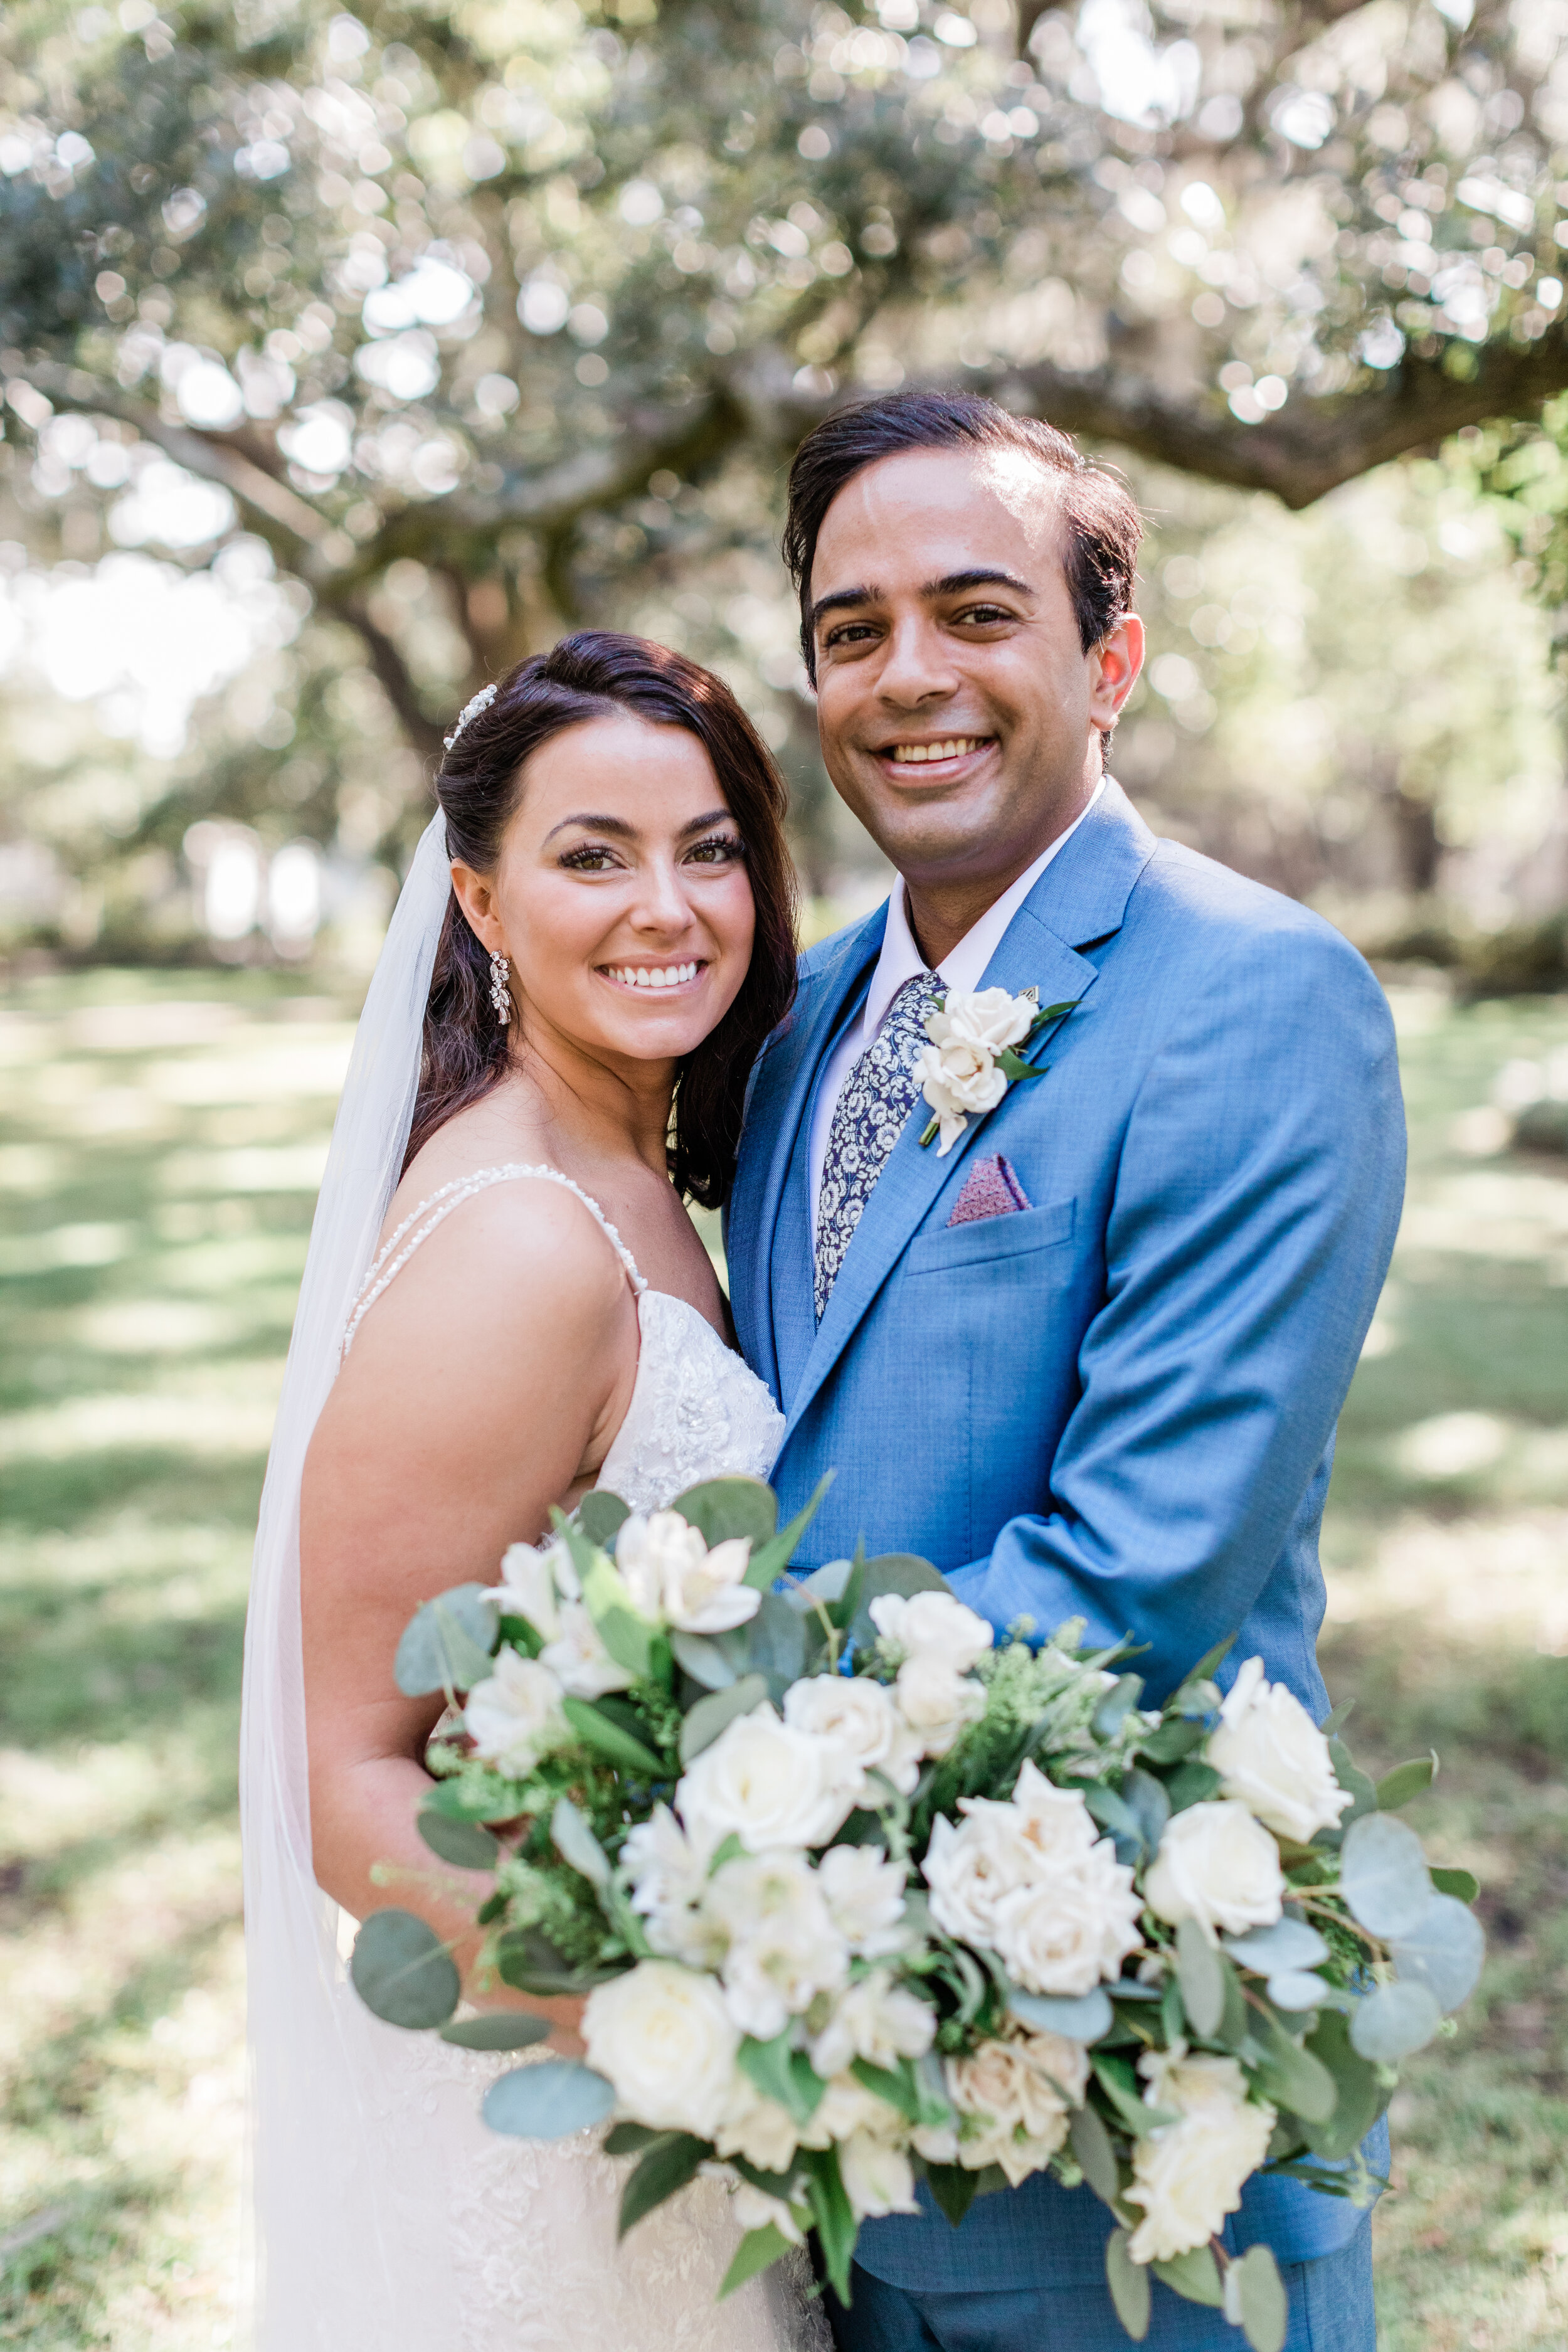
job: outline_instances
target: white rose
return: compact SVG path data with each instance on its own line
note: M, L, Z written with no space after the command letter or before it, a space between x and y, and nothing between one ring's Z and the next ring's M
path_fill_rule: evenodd
M560 1630L557 1600L559 1588L554 1572L556 1556L566 1549L557 1540L543 1548L520 1543L510 1546L500 1562L500 1583L493 1590L500 1614L522 1617L529 1622L546 1643L554 1641Z
M740 2157L761 2170L773 2173L785 2173L793 2161L799 2143L796 2128L788 2111L762 2094L739 2066L733 2073L722 2110L712 2135L721 2156Z
M611 1657L585 1605L580 1601L563 1601L559 1607L559 1636L548 1642L541 1653L540 1662L556 1675L566 1694L587 1700L629 1687L636 1677Z
M858 2131L884 2140L899 2140L907 2135L907 2125L900 2112L866 2088L851 2073L833 2076L801 2137L803 2145L818 2149L845 2142Z
M675 1511L661 1511L646 1517L637 1513L627 1517L616 1538L616 1562L637 1612L652 1622L666 1622L683 1631L711 1635L734 1629L755 1614L763 1596L743 1582L750 1554L749 1539L731 1539L710 1549L702 1534Z
M903 1919L906 1865L887 1860L878 1847L840 1845L828 1848L818 1866L818 1880L835 1923L854 1952L865 1958L879 1958L899 1949L910 1939Z
M464 1722L479 1756L512 1778L528 1774L545 1751L569 1735L562 1706L562 1687L554 1675L541 1662L524 1658L510 1648L502 1648L496 1656L493 1674L470 1690L464 1712Z
M922 1868L931 1900L931 1916L940 1929L959 1940L994 1948L998 1930L1001 1899L1032 1882L1036 1859L1021 1833L1018 1819L1010 1806L989 1800L964 1801L965 1821L958 1826L941 1815L933 1822Z
M1033 1993L1073 1997L1087 1993L1102 1979L1117 1978L1123 1958L1142 1943L1139 1921L1142 1905L1134 1887L1132 1871L1116 1863L1112 1843L1103 1839L1088 1856L1049 1868L1042 1882L1014 1890L998 1904L995 1948L1016 1982Z
M1077 1863L1087 1859L1104 1840L1079 1790L1058 1789L1031 1759L1023 1765L1009 1802L1022 1836L1042 1860L1057 1864Z
M739 2036L717 1984L709 1977L661 1959L641 1961L631 1971L595 1989L585 2003L582 2030L591 2066L612 2082L623 2114L640 2124L710 2137L729 2099Z
M864 2130L854 2134L839 2147L839 2171L856 2220L921 2210L914 2191L914 2177L910 2159L903 2150Z
M930 1589L907 1597L889 1593L873 1599L868 1612L881 1637L907 1656L929 1654L942 1660L956 1673L968 1674L994 1643L994 1631L989 1622L949 1593Z
M782 1723L765 1700L748 1715L735 1718L693 1762L677 1788L677 1805L689 1835L710 1853L733 1832L752 1853L781 1846L808 1847L825 1844L842 1825L853 1807L860 1771L852 1755L838 1739L807 1734Z
M801 1853L786 1850L730 1862L715 1874L708 1894L708 1909L726 1928L731 1940L721 1968L727 2006L740 2030L760 2041L771 2041L821 1993L832 1993L845 1983L848 1968L848 1947L833 1921L816 1875Z
M921 1652L907 1658L898 1672L895 1689L899 1709L928 1758L946 1756L966 1727L984 1713L985 1695L983 1686L932 1654Z
M1135 2140L1132 2159L1134 2178L1126 2198L1143 2208L1143 2218L1132 2233L1129 2252L1136 2263L1170 2260L1206 2242L1238 2207L1245 2180L1263 2163L1277 2118L1273 2107L1247 2100L1244 2074L1235 2059L1184 2053L1149 2053L1139 2062L1147 2081L1146 2104L1175 2110L1181 2118Z
M1035 2032L1005 2041L985 2041L969 2056L946 2063L949 2095L961 2115L973 2118L982 2126L960 2137L957 2160L966 2168L977 2170L999 2163L1013 2187L1044 2166L1067 2137L1071 2107L1081 2105L1088 2079L1088 2057L1082 2047L1049 2032Z
M805 2243L804 2231L791 2207L782 2200L769 2195L742 2179L732 2192L731 2210L738 2226L746 2233L770 2226L776 2228L788 2242L798 2245Z
M927 1034L939 1046L955 1035L998 1053L1023 1041L1031 1029L1036 1007L1028 999L1014 996L999 986L974 992L948 991L942 1010L927 1017Z
M1266 1682L1260 1658L1245 1661L1220 1708L1220 1721L1208 1741L1205 1758L1222 1776L1222 1795L1244 1803L1270 1830L1306 1844L1320 1829L1334 1826L1353 1798L1336 1782L1326 1739L1299 1701L1285 1686Z
M784 1721L801 1731L839 1739L865 1770L879 1769L905 1795L912 1791L919 1775L920 1750L886 1686L868 1677L826 1674L804 1677L784 1694ZM862 1801L869 1801L872 1792L863 1786L858 1793Z
M721 1960L729 1939L723 1925L705 1907L709 1885L706 1856L694 1849L668 1807L660 1804L647 1822L635 1825L625 1839L621 1860L630 1881L632 1906L647 1920L648 1939L655 1951L695 1968L712 1969Z
M825 2028L811 2041L810 2053L815 2072L826 2079L848 2071L856 2058L885 2070L893 2070L901 2058L919 2058L932 2045L936 2021L934 2013L921 1998L893 1984L884 1972L877 1969L858 1980L841 1994Z
M1171 1817L1163 1832L1156 1858L1144 1877L1145 1900L1158 1916L1173 1926L1187 1918L1196 1919L1212 1942L1219 1931L1235 1934L1276 1922L1282 1915L1284 1886L1279 1853L1273 1839L1242 1803L1227 1800L1197 1803Z
M1007 1083L988 1049L954 1035L941 1046L931 1043L921 1049L913 1069L925 1102L937 1115L940 1129L939 1157L943 1156L961 1134L967 1114L989 1111L1004 1098Z

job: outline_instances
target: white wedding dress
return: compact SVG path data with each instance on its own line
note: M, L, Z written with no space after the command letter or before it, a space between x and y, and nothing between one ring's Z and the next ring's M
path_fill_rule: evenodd
M498 2137L479 2119L482 2093L498 2074L547 2052L494 2056L463 2053L429 2036L381 2026L380 2094L370 2119L384 2149L406 2150L408 2179L398 2231L398 2259L449 2281L449 2343L466 2352L816 2352L831 2342L802 2253L718 2304L714 2297L740 2238L722 2183L701 2179L639 2223L617 2247L616 2210L629 2164L602 2155L602 2127L551 2144ZM401 1223L373 1264L348 1328L345 1350L360 1321L427 1236L467 1201L497 1183L518 1183L521 1214L531 1185L548 1181L574 1192L618 1253L637 1297L641 1346L633 1397L595 1482L640 1512L662 1507L696 1482L726 1473L766 1476L784 1426L766 1388L687 1301L649 1289L600 1206L556 1170L514 1164L480 1171L441 1190ZM415 2337L399 2336L384 2352L416 2352Z

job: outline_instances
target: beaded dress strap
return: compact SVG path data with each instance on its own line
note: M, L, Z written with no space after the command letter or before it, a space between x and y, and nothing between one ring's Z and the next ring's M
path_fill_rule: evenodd
M416 1206L398 1225L372 1263L355 1301L342 1342L341 1360L346 1360L361 1321L419 1246L448 1215L468 1199L497 1183L527 1179L552 1181L573 1193L591 1213L619 1256L635 1295L640 1297L647 1286L616 1227L595 1200L563 1172L545 1165L505 1163L449 1181Z

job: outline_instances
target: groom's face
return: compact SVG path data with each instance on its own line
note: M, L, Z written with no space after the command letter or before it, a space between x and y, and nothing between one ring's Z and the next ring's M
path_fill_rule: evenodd
M1142 645L1140 624L1126 620L1099 646L1084 652L1064 568L1065 530L1052 474L1023 451L909 451L879 461L849 480L827 509L818 539L809 583L824 761L839 793L910 884L932 889L1005 882L1026 867L1082 808L1100 769L1100 734L1112 723L1136 677Z

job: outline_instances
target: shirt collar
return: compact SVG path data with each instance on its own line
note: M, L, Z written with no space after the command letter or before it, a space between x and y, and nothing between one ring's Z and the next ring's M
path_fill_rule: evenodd
M936 975L949 990L967 992L975 989L1013 919L1042 874L1097 804L1108 780L1103 772L1088 803L1077 817L982 916L937 968ZM905 890L900 880L889 898L884 940L864 1011L861 1037L863 1046L874 1042L900 988L928 970L910 925Z

